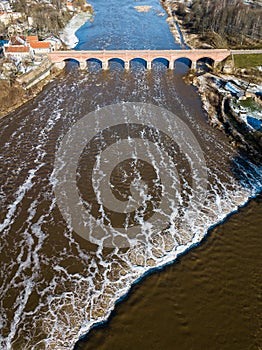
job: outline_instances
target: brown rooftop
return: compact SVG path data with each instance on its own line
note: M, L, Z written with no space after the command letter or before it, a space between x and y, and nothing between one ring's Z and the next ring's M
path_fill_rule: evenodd
M35 42L36 41L33 41L29 43L31 47L31 48L35 49L40 48L50 48L50 44L51 46L50 42L39 41Z
M29 43L38 41L38 36L36 35L34 36L28 36L26 37L26 41Z
M20 45L18 46L5 46L5 52L10 53L24 53L29 52L30 48L28 46L24 46Z

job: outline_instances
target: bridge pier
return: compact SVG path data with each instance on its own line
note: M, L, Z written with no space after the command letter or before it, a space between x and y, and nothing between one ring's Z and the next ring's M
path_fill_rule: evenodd
M79 68L81 69L79 70L83 70L87 69L87 65L85 61L84 62L80 62Z
M129 61L125 61L124 66L125 70L129 70L130 68Z
M107 60L103 61L102 62L102 70L108 70L109 67L108 62Z
M145 67L149 70L153 69L152 68L152 62L151 61L147 61L147 67Z
M192 61L191 65L191 69L196 70L197 66L197 62L196 61Z
M220 61L216 61L215 59L213 66L215 68L217 68L218 64L219 66Z

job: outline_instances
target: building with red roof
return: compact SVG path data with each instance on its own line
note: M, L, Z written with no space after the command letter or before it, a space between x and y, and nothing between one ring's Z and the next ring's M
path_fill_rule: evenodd
M33 42L29 42L29 46L30 46L34 53L47 53L51 51L51 43L46 41L31 41Z
M31 56L31 50L29 46L18 45L16 45L11 46L4 46L4 55L9 58L18 58L22 60L26 58L32 57Z
M18 58L22 59L28 56L32 58L33 58L34 54L44 54L52 51L52 46L51 42L47 41L38 41L38 36L36 35L26 36L18 35L16 36L12 36L10 39L8 44L4 46L4 54L6 57L13 58Z
M33 35L31 36L26 36L26 41L27 43L38 42L38 36L37 35Z

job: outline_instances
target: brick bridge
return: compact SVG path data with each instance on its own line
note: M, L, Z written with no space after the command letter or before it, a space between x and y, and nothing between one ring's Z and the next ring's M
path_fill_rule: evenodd
M171 69L174 69L175 61L182 59L187 59L191 68L196 68L196 65L199 60L208 59L215 65L223 60L230 55L230 51L226 49L211 49L213 50L206 49L202 50L195 49L191 50L123 50L81 51L72 50L68 51L55 51L47 54L50 59L57 67L62 68L65 66L66 61L70 60L74 60L78 62L81 69L87 69L87 61L95 61L99 63L103 69L107 69L110 67L110 63L115 61L120 62L125 69L129 69L132 61L138 59L143 61L146 68L151 70L152 63L160 59L165 60L166 66Z

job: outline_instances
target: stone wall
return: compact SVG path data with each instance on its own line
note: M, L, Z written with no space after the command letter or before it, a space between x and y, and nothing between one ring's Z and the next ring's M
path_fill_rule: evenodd
M31 87L43 79L47 77L50 73L51 69L53 65L49 58L45 57L41 63L37 68L32 70L29 72L24 74L18 78L17 77L17 82L22 85L25 89L27 89Z

